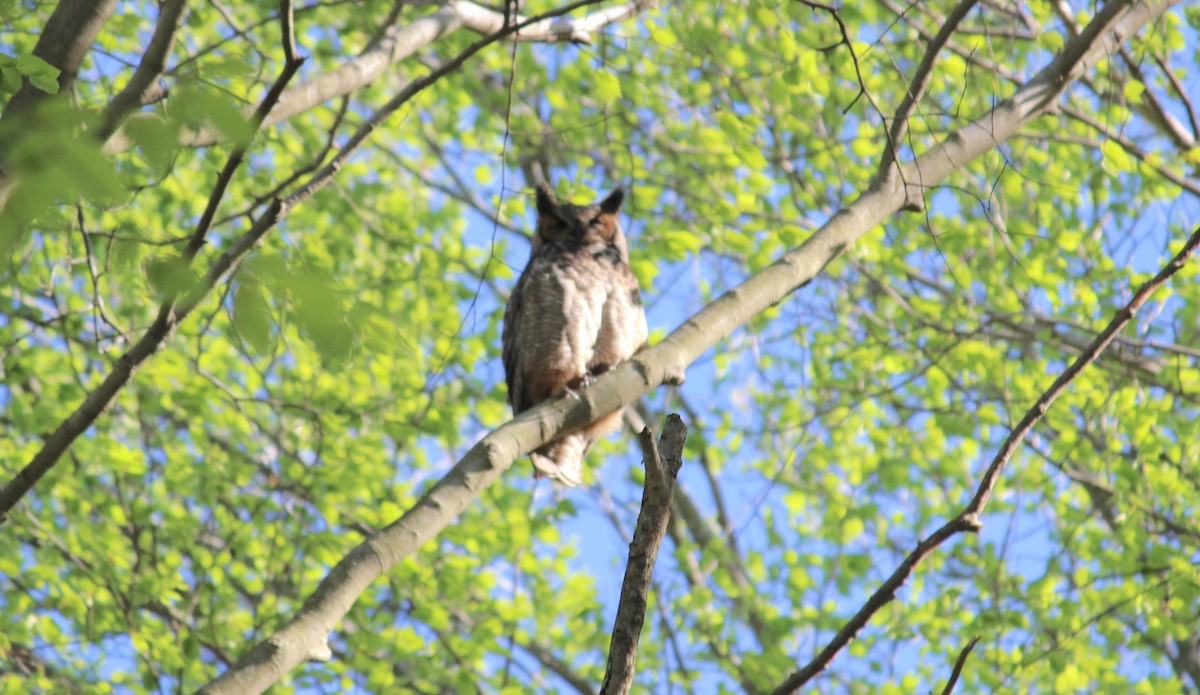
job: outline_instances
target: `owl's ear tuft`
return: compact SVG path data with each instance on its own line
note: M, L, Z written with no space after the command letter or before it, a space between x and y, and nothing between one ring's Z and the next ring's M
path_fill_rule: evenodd
M538 214L552 215L557 217L559 213L557 197L553 189L548 183L543 181L538 183L536 189L536 202Z
M608 214L616 214L619 210L622 204L624 197L624 191L620 188L616 188L611 194L600 203L600 208L603 213Z

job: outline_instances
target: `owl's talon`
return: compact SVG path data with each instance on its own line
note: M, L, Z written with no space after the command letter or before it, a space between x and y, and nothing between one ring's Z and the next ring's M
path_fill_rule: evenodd
M580 376L573 379L567 383L566 388L567 391L571 391L574 389L580 389L585 388L593 383L595 379L590 373L585 373ZM578 397L578 393L574 395Z

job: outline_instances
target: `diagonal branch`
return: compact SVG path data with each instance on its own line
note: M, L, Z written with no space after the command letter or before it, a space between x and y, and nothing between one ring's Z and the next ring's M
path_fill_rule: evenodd
M876 173L877 176L885 176L899 159L899 147L908 129L908 123L916 105L924 95L932 78L933 69L937 56L961 23L979 0L962 0L949 15L936 35L930 42L909 84L904 97L893 117L888 136L888 147Z
M1098 358L1151 295L1184 266L1200 244L1200 227L1196 228L1179 252L1156 276L1140 287L1128 303L1117 313L1109 324L1059 377L1026 414L1013 430L1003 444L987 470L973 499L960 516L977 518L989 500L1001 470L1029 432L1043 416L1053 402L1079 374L1084 369Z
M159 349L177 325L194 307L199 300L190 296L179 305L177 295L171 294L161 304L156 319L134 346L120 357L112 370L98 387L89 393L82 404L62 422L31 461L0 492L0 524L12 509L57 462L71 445L109 406L145 361ZM252 139L234 149L217 178L202 216L189 238L183 257L184 264L189 264L203 244L227 187L243 160ZM252 123L255 133L260 128L265 114L269 112L304 60L295 58L294 49L284 49L289 57L280 74L253 114ZM285 47L294 46L291 0L281 0L281 29ZM201 286L191 293L202 290L201 299L210 287Z
M965 665L967 659L972 651L980 640L980 637L974 636L961 651L955 662L951 675L947 683L942 692L942 695L951 695Z
M678 473L682 465L683 449L687 432L686 426L678 415L672 413L668 417L657 447L648 427L639 434L645 466L645 477L641 508L633 536L611 639L605 677L599 695L629 695L635 672L637 647L643 627L653 569L671 512L671 500Z
M1197 227L1183 247L1155 277L1141 286L1081 355L1067 367L1026 413L1001 446L983 476L971 501L959 514L918 544L916 548L811 662L791 675L773 691L773 695L782 695L795 692L828 667L833 659L869 621L871 617L895 598L896 593L922 561L948 539L962 532L978 532L982 527L980 517L1004 468L1026 436L1045 415L1052 403L1085 368L1097 360L1119 332L1127 326L1140 307L1172 276L1182 268L1200 245L1200 227Z
M464 0L450 0L437 10L402 27L389 27L382 32L381 38L360 55L332 70L306 80L286 90L263 123L268 127L283 122L320 104L347 95L378 80L390 67L463 27L489 38L503 29L503 15ZM567 18L561 13L544 13L532 18L521 18L513 24L522 27L519 40L546 42L570 41L587 43L593 34L609 24L622 21L652 6L655 2L648 0L636 0L579 18ZM205 127L183 135L182 145L194 147L206 147L221 142L223 135L215 128ZM132 148L133 141L119 129L103 148L107 155ZM502 38L517 36L506 30Z
M631 403L666 381L679 379L688 365L742 324L812 280L832 260L906 204L907 190L893 182L878 182L822 226L806 242L696 313L660 342L601 376L575 398L554 399L523 413L485 436L402 516L346 554L288 623L250 652L235 667L208 686L206 693L259 692L305 659L322 654L328 636L371 583L440 532L487 487L496 481L520 456L565 433L576 430ZM1179 1L1134 4L1127 0L1114 0L1100 9L1089 28L1067 43L1063 52L1034 78L1001 103L901 168L903 181L919 181L933 187L973 159L995 148L1031 121L1051 110L1070 84L1089 67L1105 59L1113 49Z
M116 0L61 0L51 14L33 51L34 55L60 70L58 80L60 93L70 91L83 61L100 31L111 16L116 5ZM4 107L0 120L10 120L51 95L34 86L27 78L23 78L21 86ZM10 129L0 142L0 167L7 156L7 149L18 132ZM0 170L0 188L5 188L9 183L8 176ZM0 193L0 206L5 202L5 196Z
M93 136L100 142L106 142L125 117L149 101L154 85L163 75L179 29L184 18L187 0L168 0L161 4L157 23L149 44L135 72L121 92L117 94L100 116L100 123Z
M58 80L60 94L71 89L82 63L100 30L111 16L117 0L64 0L58 4L48 20L32 53L61 71ZM26 78L22 80L22 85L5 106L2 118L8 119L29 108L38 101L51 95L36 87Z
M517 641L518 646L529 654L546 668L570 685L579 695L592 695L596 692L593 684L572 670L571 666L565 663L550 650L531 640Z

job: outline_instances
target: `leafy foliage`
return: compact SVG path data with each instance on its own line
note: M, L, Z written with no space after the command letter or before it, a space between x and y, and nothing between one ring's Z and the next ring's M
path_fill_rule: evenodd
M327 186L297 206L200 305L0 530L0 691L146 691L199 687L284 623L349 548L396 518L484 432L508 419L498 347L502 306L528 251L530 172L540 167L576 200L623 184L634 265L649 309L653 343L701 306L768 265L869 186L888 145L885 130L923 54L953 3L845 3L846 44L832 15L799 2L731 0L652 7L597 33L594 44L497 43L433 85L382 125ZM1138 284L1158 269L1197 222L1197 128L1187 95L1197 69L1197 12L1172 11L1073 86L1061 108L925 194L926 212L890 218L804 289L749 323L690 369L684 387L658 391L639 410L652 426L668 411L683 411L691 433L638 662L640 692L766 692L815 654L922 537L961 508L1009 428ZM362 88L321 102L254 135L246 119L283 63L273 2L193 3L162 78L168 96L135 112L106 148L88 130L139 62L157 4L123 4L88 55L71 99L46 99L27 116L0 121L8 199L0 216L0 475L10 480L154 319L164 298L189 291L275 197L296 189L366 118L413 78L457 55L478 36L456 30ZM1200 285L1193 267L1054 406L1006 472L979 534L942 548L821 678L830 692L906 692L940 689L962 644L982 635L958 685L962 692L1182 692L1200 687L1200 525ZM554 492L529 480L523 463L466 509L454 525L371 588L332 638L333 659L287 675L285 686L324 692L564 692L571 677L599 684L641 475L632 436L596 446L586 488ZM1049 61L1095 9L1088 3L991 3L972 12L944 49L898 151L905 160L987 111ZM390 13L402 28L434 11L419 4L360 0L295 7L304 81L332 71L372 45ZM30 54L51 4L3 8L2 95L20 75L53 94L58 74ZM251 143L204 246L190 264L181 254L232 147ZM529 1L526 14L557 6Z

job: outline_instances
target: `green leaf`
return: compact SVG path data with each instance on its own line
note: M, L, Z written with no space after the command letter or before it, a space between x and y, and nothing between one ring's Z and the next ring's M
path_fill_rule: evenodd
M611 102L620 99L622 92L621 85L616 75L606 72L597 72L593 77L593 84L592 91L596 99L603 103Z
M169 112L176 121L195 130L210 124L234 145L243 147L253 137L254 132L241 107L232 102L227 96L216 94L204 87L194 84L186 84L174 92L168 103Z
M343 310L341 297L323 282L300 279L292 284L292 292L296 300L294 317L306 336L325 359L335 363L348 359L354 344L352 331L346 321L346 315Z
M24 75L29 76L46 75L57 78L61 71L43 59L31 54L25 54L17 57L16 62L17 69Z
M156 177L165 175L179 149L179 133L176 125L152 114L136 114L127 120L124 127L126 132L155 171Z
M182 296L187 294L199 281L199 275L183 256L175 254L157 256L143 264L143 271L152 290L160 297Z
M1141 81L1127 81L1123 88L1123 96L1130 104L1141 104L1142 100L1142 95L1145 91L1146 87Z
M260 283L244 280L239 283L234 296L233 322L239 336L257 354L267 354L271 346L271 331L273 323L271 306Z
M59 89L59 84L57 77L49 75L34 75L29 77L31 84L41 90L51 94L57 94Z

